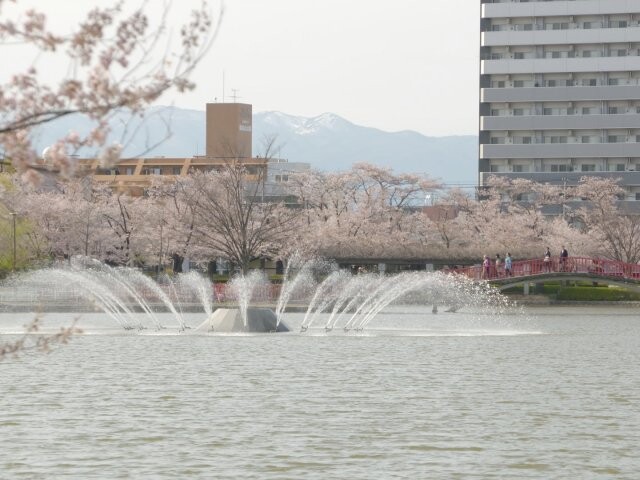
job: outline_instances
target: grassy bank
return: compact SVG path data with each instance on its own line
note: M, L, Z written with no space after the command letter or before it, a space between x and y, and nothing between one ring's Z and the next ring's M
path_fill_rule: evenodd
M604 285L600 284L596 286L590 284L578 283L565 286L559 283L545 283L541 289L537 287L530 289L530 295L541 295L547 297L551 300L562 301L596 302L601 301L640 301L640 294L623 288ZM523 286L508 289L502 292L508 295L523 295Z

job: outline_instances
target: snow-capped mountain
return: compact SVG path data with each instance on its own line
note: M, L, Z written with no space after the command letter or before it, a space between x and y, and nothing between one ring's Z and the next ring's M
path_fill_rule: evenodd
M373 128L356 125L334 114L327 113L311 118L288 115L280 112L263 112L254 114L253 120L254 142L254 152L259 154L264 147L264 139L277 135L276 145L280 145L279 156L290 160L307 162L321 170L344 170L357 161L392 167L397 172L417 172L426 173L435 178L441 178L445 183L475 184L477 180L477 136L428 137L413 131L388 132Z
M354 124L343 118L331 113L309 118L271 111L255 113L253 117L253 155L263 155L267 139L275 137L275 148L270 154L295 162L308 162L315 168L323 170L346 170L355 162L364 162L390 167L397 172L415 172L426 173L449 184L475 184L477 177L477 136L465 136L428 137L413 131L388 132ZM171 107L157 107L150 110L145 120L118 115L112 122L114 132L110 141L121 141L123 134L128 140L123 156L183 156L202 155L205 151L205 112ZM84 116L71 116L44 126L34 134L34 142L40 151L71 130L77 131L81 134L90 131L91 124ZM80 154L88 156L93 153L88 151Z

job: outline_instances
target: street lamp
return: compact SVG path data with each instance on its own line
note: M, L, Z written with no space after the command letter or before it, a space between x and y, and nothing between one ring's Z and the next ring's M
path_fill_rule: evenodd
M13 245L12 254L13 252L12 259L12 272L15 272L16 266L16 219L17 213L13 212L10 213L10 214L12 218L12 235Z

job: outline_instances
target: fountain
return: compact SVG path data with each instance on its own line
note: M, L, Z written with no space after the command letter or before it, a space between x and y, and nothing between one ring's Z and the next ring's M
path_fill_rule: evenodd
M408 272L390 276L376 274L346 275L341 272L335 272L327 277L316 289L316 294L311 301L301 325L301 332L309 330L319 314L331 307L330 313L323 329L328 333L340 325L345 332L364 330L378 314L391 304L400 300L425 305L432 305L431 314L437 314L439 305L449 305L445 312L454 313L464 306L476 309L498 312L511 306L503 296L486 284L479 284L465 277L447 275L436 272Z
M153 328L157 330L167 330L166 319L171 318L179 333L191 328L185 319L185 312L202 312L203 316L190 333L285 332L290 330L284 320L290 302L295 302L295 308L306 306L299 328L301 332L319 328L327 333L337 329L347 332L360 332L368 328L381 312L396 303L430 305L430 315L441 311L445 315L467 307L494 312L508 306L503 296L484 283L474 282L466 277L430 272L408 272L390 275L368 273L355 275L339 270L328 262L295 255L288 263L278 295L274 296L274 287L259 270L232 278L226 286L223 303L213 304L213 287L210 281L196 272L162 277L160 284L135 269L109 266L97 261L84 258L73 259L67 266L23 273L13 277L0 289L2 305L42 306L48 309L58 308L67 311L101 311L119 327L126 330ZM11 284L12 298L6 298L7 284Z

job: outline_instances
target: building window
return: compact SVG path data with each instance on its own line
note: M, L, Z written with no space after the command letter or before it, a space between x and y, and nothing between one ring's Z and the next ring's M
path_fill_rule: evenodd
M133 175L135 170L135 168L133 167L126 167L125 172L126 175Z
M180 175L181 173L182 167L177 166L173 166L175 167L172 167L172 171L173 175Z
M550 167L551 172L567 172L572 171L570 165L562 164L552 164Z
M524 114L524 110L521 108L514 108L513 111L513 115L516 116L523 116Z
M626 20L621 20L619 21L613 21L609 22L609 27L612 28L626 28L627 26L628 25Z
M618 114L619 112L618 107L608 107L608 114Z
M512 167L512 171L516 173L521 173L528 172L529 170L528 165L513 165Z
M515 59L524 59L524 52L514 52L513 57Z
M513 86L516 88L520 88L524 87L524 81L520 80L516 80L513 82Z
M609 78L608 81L608 85L611 86L615 86L619 85L619 79L617 78Z
M595 170L595 164L582 164L581 167L581 171L584 172L594 172Z
M640 192L636 192L635 195L635 200L638 201L640 200Z
M624 164L619 163L615 165L615 171L620 172L626 171L625 170L625 164Z

